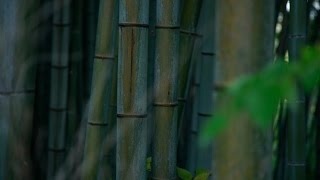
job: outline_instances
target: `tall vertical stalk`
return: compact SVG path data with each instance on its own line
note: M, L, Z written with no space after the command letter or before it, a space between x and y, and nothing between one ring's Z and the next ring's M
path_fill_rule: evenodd
M180 119L186 101L186 97L188 93L187 88L189 74L191 61L191 56L194 43L194 40L197 35L196 33L196 29L198 22L201 7L202 3L202 0L184 0L184 4L183 6L181 18L180 44L179 52L180 56L179 61L179 82L178 80L179 85L178 98L179 102L178 113Z
M59 168L61 168L65 158L66 152L66 140L67 108L68 79L69 59L70 31L70 2L68 1L54 0L53 3L54 7L53 22L53 40L52 51L51 74L51 90L50 94L49 117L49 128L48 151L48 167L47 178L52 180L54 176Z
M0 154L0 179L33 179L32 173L31 148L34 106L35 82L38 39L36 35L39 31L39 20L40 14L33 12L39 8L39 1L35 0L29 1L13 0L11 1L0 1L0 65L0 115L0 145L1 149Z
M99 0L85 0L85 15L86 13L85 20L85 57L83 69L83 74L84 84L83 82L84 87L83 87L85 103L89 100L91 92L91 87L93 72L93 67L94 61L93 63L95 49L96 41L97 21Z
M120 0L119 6L119 50L118 79L117 110L117 171L116 175L118 180L127 179L137 180L146 179L146 169L145 164L146 160L147 140L147 124L146 120L147 116L147 75L148 45L149 10L149 0Z
M178 131L179 143L178 147L184 149L186 142L184 141L182 133L185 128L185 124L183 114L185 106L189 92L189 86L191 83L192 72L193 68L191 68L192 63L191 62L191 57L195 39L197 36L196 30L198 22L200 11L202 4L202 0L183 0L183 6L180 10L180 17L181 21L180 36L179 57L178 73L178 104L179 102L178 109ZM184 154L179 152L178 159L179 164L184 158Z
M214 9L215 1L213 0L204 0L204 5L203 7L204 15L202 18L206 19L204 21L205 24L203 30L203 40L201 56L200 70L201 74L200 77L200 81L198 105L198 126L202 128L205 123L206 124L209 118L212 117L213 105L214 76L215 55L214 40L215 29L214 28L214 20L215 10L211 10ZM198 148L197 161L197 167L206 169L210 170L212 166L211 165L212 162L207 159L212 159L212 146L205 148Z
M179 54L178 56L179 44L179 21L178 17L179 7L179 0L157 0L156 31L155 62L154 72L155 76L154 83L154 89L155 93L154 102L154 113L155 123L153 143L152 174L152 179L176 179L176 165L177 143L177 104L178 106L177 98L178 62Z
M258 0L254 1L246 0L224 0L216 2L217 20L217 60L221 74L220 75L218 84L227 84L240 76L259 71L265 65L273 60L274 30L274 1L270 1ZM272 155L271 127L263 130L256 125L246 114L242 114L229 123L228 127L214 139L215 147L215 174L217 179L230 180L236 179L239 180L251 180L272 179L272 173L271 155ZM219 105L227 103L227 97L218 95Z
M201 59L202 37L203 36L197 36L200 37L196 39L192 57L195 64L195 69L193 83L192 92L193 96L192 111L192 118L190 123L190 127L188 128L187 141L187 146L186 165L187 169L191 172L195 172L197 167L197 156L198 134L199 130L198 125L198 101L200 93L199 91L201 70L200 72ZM202 28L198 26L198 27L199 28L201 33ZM200 22L202 18L200 16Z
M288 135L288 140L287 144L288 146L287 173L288 179L305 179L306 164L306 129L305 94L297 84L298 90L298 95L297 99L289 103L290 107L289 108ZM292 62L296 61L300 56L300 52L305 43L306 39L307 6L307 2L303 0L291 0L290 3L289 33L289 61Z
M116 0L100 0L98 23L94 61L94 64L91 94L89 106L88 122L87 124L86 141L84 159L84 166L82 179L97 179L98 176L99 164L101 156L103 141L105 138L108 126L108 117L112 86L112 73L114 65L115 55L114 51L115 47L116 32L117 28L116 24L117 20Z
M82 28L83 24L82 20L83 16L82 13L82 9L84 4L83 0L72 0L72 22L70 36L71 36L70 53L69 72L68 97L67 130L67 134L66 136L68 147L69 149L75 139L76 132L80 124L82 112L82 107L83 99L80 86L81 84L82 67L83 57L83 41L82 36L83 30Z

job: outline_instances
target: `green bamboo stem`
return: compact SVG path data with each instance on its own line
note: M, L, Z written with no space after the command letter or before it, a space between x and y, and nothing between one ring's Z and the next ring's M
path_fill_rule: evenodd
M198 24L199 15L202 3L202 0L185 0L184 2L184 6L182 10L181 20L180 43L180 47L179 52L180 56L179 65L179 93L178 91L179 105L178 112L179 116L181 116L184 106L187 94L187 82L189 78L188 77L191 61L191 55L195 37L197 36L196 32L197 22Z
M148 75L147 79L148 79L147 87L148 89L147 94L148 92L148 105L147 103L148 111L148 118L147 116L148 126L148 144L147 142L148 150L148 157L151 156L152 152L151 153L152 147L151 149L154 133L153 129L154 125L154 116L153 111L154 105L153 107L154 95L154 76L155 76L154 72L155 60L155 49L156 29L155 30L156 22L156 18L157 8L156 6L157 0L150 0L149 7L149 29L148 50L148 69L147 71Z
M94 65L91 94L89 106L89 110L87 126L85 151L84 158L84 165L82 179L97 179L98 177L99 167L103 142L105 138L107 130L109 124L107 120L110 106L109 105L111 100L112 70L114 66L115 54L115 45L117 25L115 24L118 20L117 19L116 0L101 0L100 5L98 21L96 48L95 49ZM108 175L109 179L112 175Z
M71 36L70 59L69 66L70 66L69 70L68 99L67 128L67 132L66 139L68 148L69 150L76 138L75 136L81 121L82 113L82 105L83 101L81 91L81 80L83 56L83 42L82 35L83 31L82 28L83 24L82 21L83 15L82 17L83 0L73 0L72 5L73 9L72 14Z
M34 174L34 179L46 179L47 163L47 148L48 140L47 136L48 128L49 108L50 84L50 68L51 62L52 36L52 14L53 8L49 8L51 9L47 11L41 11L41 18L42 22L40 26L41 29L39 35L39 49L38 49L40 56L38 60L36 80L35 108L34 112L33 138L33 149L37 151L33 151L32 157L34 168L34 172L38 172ZM47 7L49 3L51 6L52 0L40 0L40 9ZM50 16L47 15L50 14Z
M188 89L191 79L191 55L195 39L197 35L196 33L196 29L198 22L201 7L202 3L202 0L184 0L183 5L181 17L180 43L179 54L180 55L179 62L179 66L178 73L179 71L178 80L178 99L179 103L178 110L178 125L179 129L178 133L180 137L183 127L183 113L186 101L189 88Z
M84 95L85 103L90 100L89 99L91 94L93 73L93 66L94 62L93 61L95 54L96 37L98 17L99 1L101 0L86 0L85 3L85 15L86 13L85 20L85 41L86 45L85 58L83 69L84 83L83 82L84 88Z
M0 135L0 179L18 179L21 177L28 179L32 179L32 175L31 146L33 121L36 67L36 62L38 39L36 35L39 31L39 15L32 12L39 7L39 1L33 0L28 2L17 0L10 1L0 1L0 54L1 58L0 63L0 115L0 126L1 130Z
M204 0L203 12L204 12L203 17L204 21L203 34L203 41L201 54L200 71L201 72L200 79L198 110L197 117L198 115L198 126L203 127L208 121L212 117L213 109L214 71L215 59L215 49L214 44L215 40L214 38L215 32L214 25L215 21L214 17L215 13L212 9L214 9L215 1L213 0L207 0L209 1ZM212 166L211 167L212 162L207 159L212 159L212 145L205 148L198 148L197 153L197 168L201 168L211 170Z
M265 65L273 60L274 30L274 1L266 1L260 0L254 1L240 0L226 0L222 1L216 1L217 21L217 62L221 73L219 78L214 78L219 81L215 84L228 84L240 76L259 71ZM214 139L215 150L214 153L214 162L215 164L214 171L216 179L231 180L235 179L240 180L251 180L272 179L272 162L271 164L272 151L271 128L261 129L245 114L238 116L228 124L228 127ZM217 96L217 107L228 102L227 97Z
M187 169L191 172L195 172L197 168L197 156L198 134L199 130L198 125L198 107L199 109L198 102L199 97L200 75L201 73L200 68L200 64L202 41L202 36L198 36L200 37L196 39L195 46L193 52L192 58L194 59L195 65L195 72L193 86L193 94L192 113L192 117L190 127L188 130L188 137L187 154L186 159L187 157L186 165Z
M318 89L317 99L314 113L314 117L316 129L316 161L316 168L315 179L316 179L320 178L320 172L318 171L320 167L320 86Z
M137 180L146 179L146 169L145 165L146 161L147 141L147 80L148 40L149 14L149 0L138 0L134 1L130 0L120 0L119 15L119 50L118 79L117 110L117 169L116 176L118 180L128 179Z
M288 143L287 141L288 148L287 171L288 179L305 179L306 164L306 127L305 96L298 84L298 95L297 99L291 102L288 102L290 107L289 108L288 135ZM306 7L307 2L302 0L291 0L290 3L289 35L289 61L292 62L296 61L300 56L300 52L306 41L306 31L307 13L306 15L307 5Z
M179 42L179 21L178 17L179 7L179 0L157 0L156 8L157 6L156 27L156 36L155 57L154 76L155 74L154 83L154 120L155 126L154 131L152 165L152 175L151 179L176 179L177 130L177 87L178 74Z
M51 90L50 94L49 117L49 128L48 151L48 162L47 179L53 179L58 170L62 167L65 158L66 152L66 139L67 111L67 107L68 79L69 60L70 18L70 2L66 1L54 0L53 3L54 10L53 19L53 39L52 52L51 75Z
M178 83L178 132L179 142L178 149L184 149L187 143L184 138L184 135L186 128L187 123L185 121L185 105L187 101L187 98L191 84L191 81L194 68L191 67L194 63L191 62L192 51L194 44L194 42L198 35L196 32L200 11L202 4L202 0L183 0L183 8L180 8L181 14L180 44L179 49L179 54ZM178 158L178 163L180 167L182 166L185 156L183 153L179 153Z
M107 133L107 137L104 143L103 156L104 159L102 161L100 173L102 177L101 179L111 178L112 179L116 179L116 135L117 105L117 77L118 63L117 42L119 41L116 41L115 46L116 47L115 52L115 61L113 67L112 78L112 82L111 99L109 105L109 109L107 121L108 121Z

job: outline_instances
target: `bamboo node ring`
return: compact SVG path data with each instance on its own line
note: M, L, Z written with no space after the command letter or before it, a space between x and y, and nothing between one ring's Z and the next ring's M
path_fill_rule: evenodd
M118 113L117 116L117 117L122 118L146 118L147 116L147 114L136 114L122 113L123 114Z

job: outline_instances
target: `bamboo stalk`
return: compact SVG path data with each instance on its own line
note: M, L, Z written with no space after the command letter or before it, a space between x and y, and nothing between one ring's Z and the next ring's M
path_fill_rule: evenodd
M182 10L181 21L180 42L179 55L180 53L179 64L179 76L178 74L179 82L178 80L179 85L178 98L179 102L178 113L179 119L182 115L182 114L186 100L186 97L188 93L187 88L188 81L190 80L189 75L191 60L191 55L195 37L197 36L196 29L198 22L200 10L202 4L202 0L184 0L184 6ZM179 124L182 122L179 120Z
M71 37L70 58L69 67L70 65L69 72L68 97L67 130L67 134L66 138L68 149L70 149L76 138L75 136L77 131L79 127L82 116L83 99L81 91L81 80L83 56L83 41L82 37L83 31L82 27L83 25L82 21L83 15L82 17L83 0L73 0L72 5L73 9L72 14Z
M315 179L316 179L320 178L320 174L319 170L320 166L320 90L318 89L317 101L316 104L315 108L314 117L316 129L316 161L316 170Z
M264 65L273 60L274 30L274 1L265 1L261 0L253 1L244 0L240 1L232 0L216 1L217 19L217 60L221 74L216 84L228 84L240 76L259 71ZM272 151L271 128L267 128L263 130L256 125L246 114L242 114L231 121L226 129L214 139L215 150L214 154L215 160L215 171L216 179L231 180L235 179L240 180L249 180L272 179L272 174L271 161ZM218 96L218 106L227 102L227 97Z
M195 172L197 168L197 157L198 135L199 131L198 124L198 107L199 109L198 103L199 95L200 77L201 73L200 69L201 61L200 62L201 57L202 37L203 36L197 36L200 37L196 39L195 46L193 52L192 58L194 59L195 65L195 72L193 86L193 90L192 117L190 127L188 130L188 137L187 141L188 141L186 161L186 165L187 169L191 172ZM200 31L202 31L202 27L199 27ZM201 18L201 17L200 21L204 18ZM200 22L198 23L201 24Z
M154 102L154 118L155 123L153 143L152 170L152 179L176 179L177 130L177 92L178 68L179 30L179 21L178 17L179 4L179 0L157 0L156 32L155 60L154 73L155 76L154 81L154 89L155 93Z
M38 44L38 39L36 35L39 31L39 20L40 14L34 12L39 6L39 1L35 0L27 2L18 0L0 1L0 54L1 58L0 67L0 111L1 115L0 122L0 145L1 149L0 156L0 179L21 179L21 177L28 179L33 179L32 170L31 151L34 105L34 101L37 52Z
M116 0L100 0L100 6L98 22L96 48L95 52L94 65L91 95L89 106L89 110L87 126L86 141L84 159L84 167L82 177L82 179L97 179L98 177L99 167L103 144L109 124L108 120L112 87L112 70L114 66L115 54L115 43L117 26L116 25L117 19ZM108 178L112 177L109 173Z
M287 141L288 148L287 171L288 179L305 179L306 164L306 145L305 147L306 139L306 115L305 108L306 102L304 93L298 85L297 86L299 90L297 99L291 102L288 102L290 107L289 108L288 133L288 143ZM305 43L306 39L306 26L307 16L306 12L307 8L307 2L300 0L291 0L290 3L289 35L289 61L292 62L296 61L300 56L300 52Z
M101 0L86 0L85 3L85 15L86 13L85 20L85 59L83 69L83 76L84 82L83 84L84 98L86 104L89 100L91 92L93 71L93 66L94 62L93 61L95 53L96 37L98 13L99 6L98 8L99 2Z
M48 167L47 178L52 180L57 172L63 165L66 153L66 137L67 103L68 81L69 58L70 30L70 2L68 1L54 0L53 3L54 8L53 21L53 39L52 52L51 75L51 90L50 94L49 117L49 128L48 151Z
M194 42L198 35L196 32L200 11L202 4L202 0L183 0L183 6L180 11L181 11L181 18L180 39L179 54L178 79L178 129L179 142L178 149L184 149L186 145L183 134L186 128L186 122L184 122L184 117L185 105L187 101L187 97L189 93L189 90L191 82L193 68L190 66L193 64L191 61L192 50L194 45ZM179 153L178 158L178 163L180 167L182 162L185 158L183 153Z
M41 11L40 29L39 38L39 52L40 56L38 60L36 80L35 107L33 131L33 152L32 157L34 168L34 172L38 172L34 174L34 179L46 179L47 165L47 155L48 135L47 137L48 129L49 108L50 94L50 73L52 41L52 14L53 16L52 0L40 0L40 9L46 9L46 11Z
M208 121L212 117L213 109L214 72L215 60L215 49L214 45L215 39L214 40L215 32L214 26L215 20L215 14L214 9L213 11L215 2L214 0L205 0L203 9L204 15L202 18L206 20L204 21L203 34L203 42L201 54L200 70L201 74L200 77L200 81L198 105L199 105L197 114L198 118L198 126L203 127ZM211 170L212 166L211 167L212 162L207 159L212 159L212 145L205 148L198 148L197 161L197 168L201 168Z
M147 140L147 124L146 120L147 116L147 82L148 38L149 16L149 0L138 0L134 1L130 0L120 0L119 15L119 53L118 76L117 112L117 171L116 175L118 180L127 179L131 179L135 180L146 179L146 169L145 164L146 160Z

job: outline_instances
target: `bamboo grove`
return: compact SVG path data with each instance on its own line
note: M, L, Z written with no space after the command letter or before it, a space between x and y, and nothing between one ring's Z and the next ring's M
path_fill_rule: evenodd
M173 180L177 179L188 180L316 180L320 179L320 64L319 37L320 27L320 0L93 0L0 0L0 180L28 179L33 180L77 179L88 180L108 179L127 180ZM309 59L319 60L310 63Z

